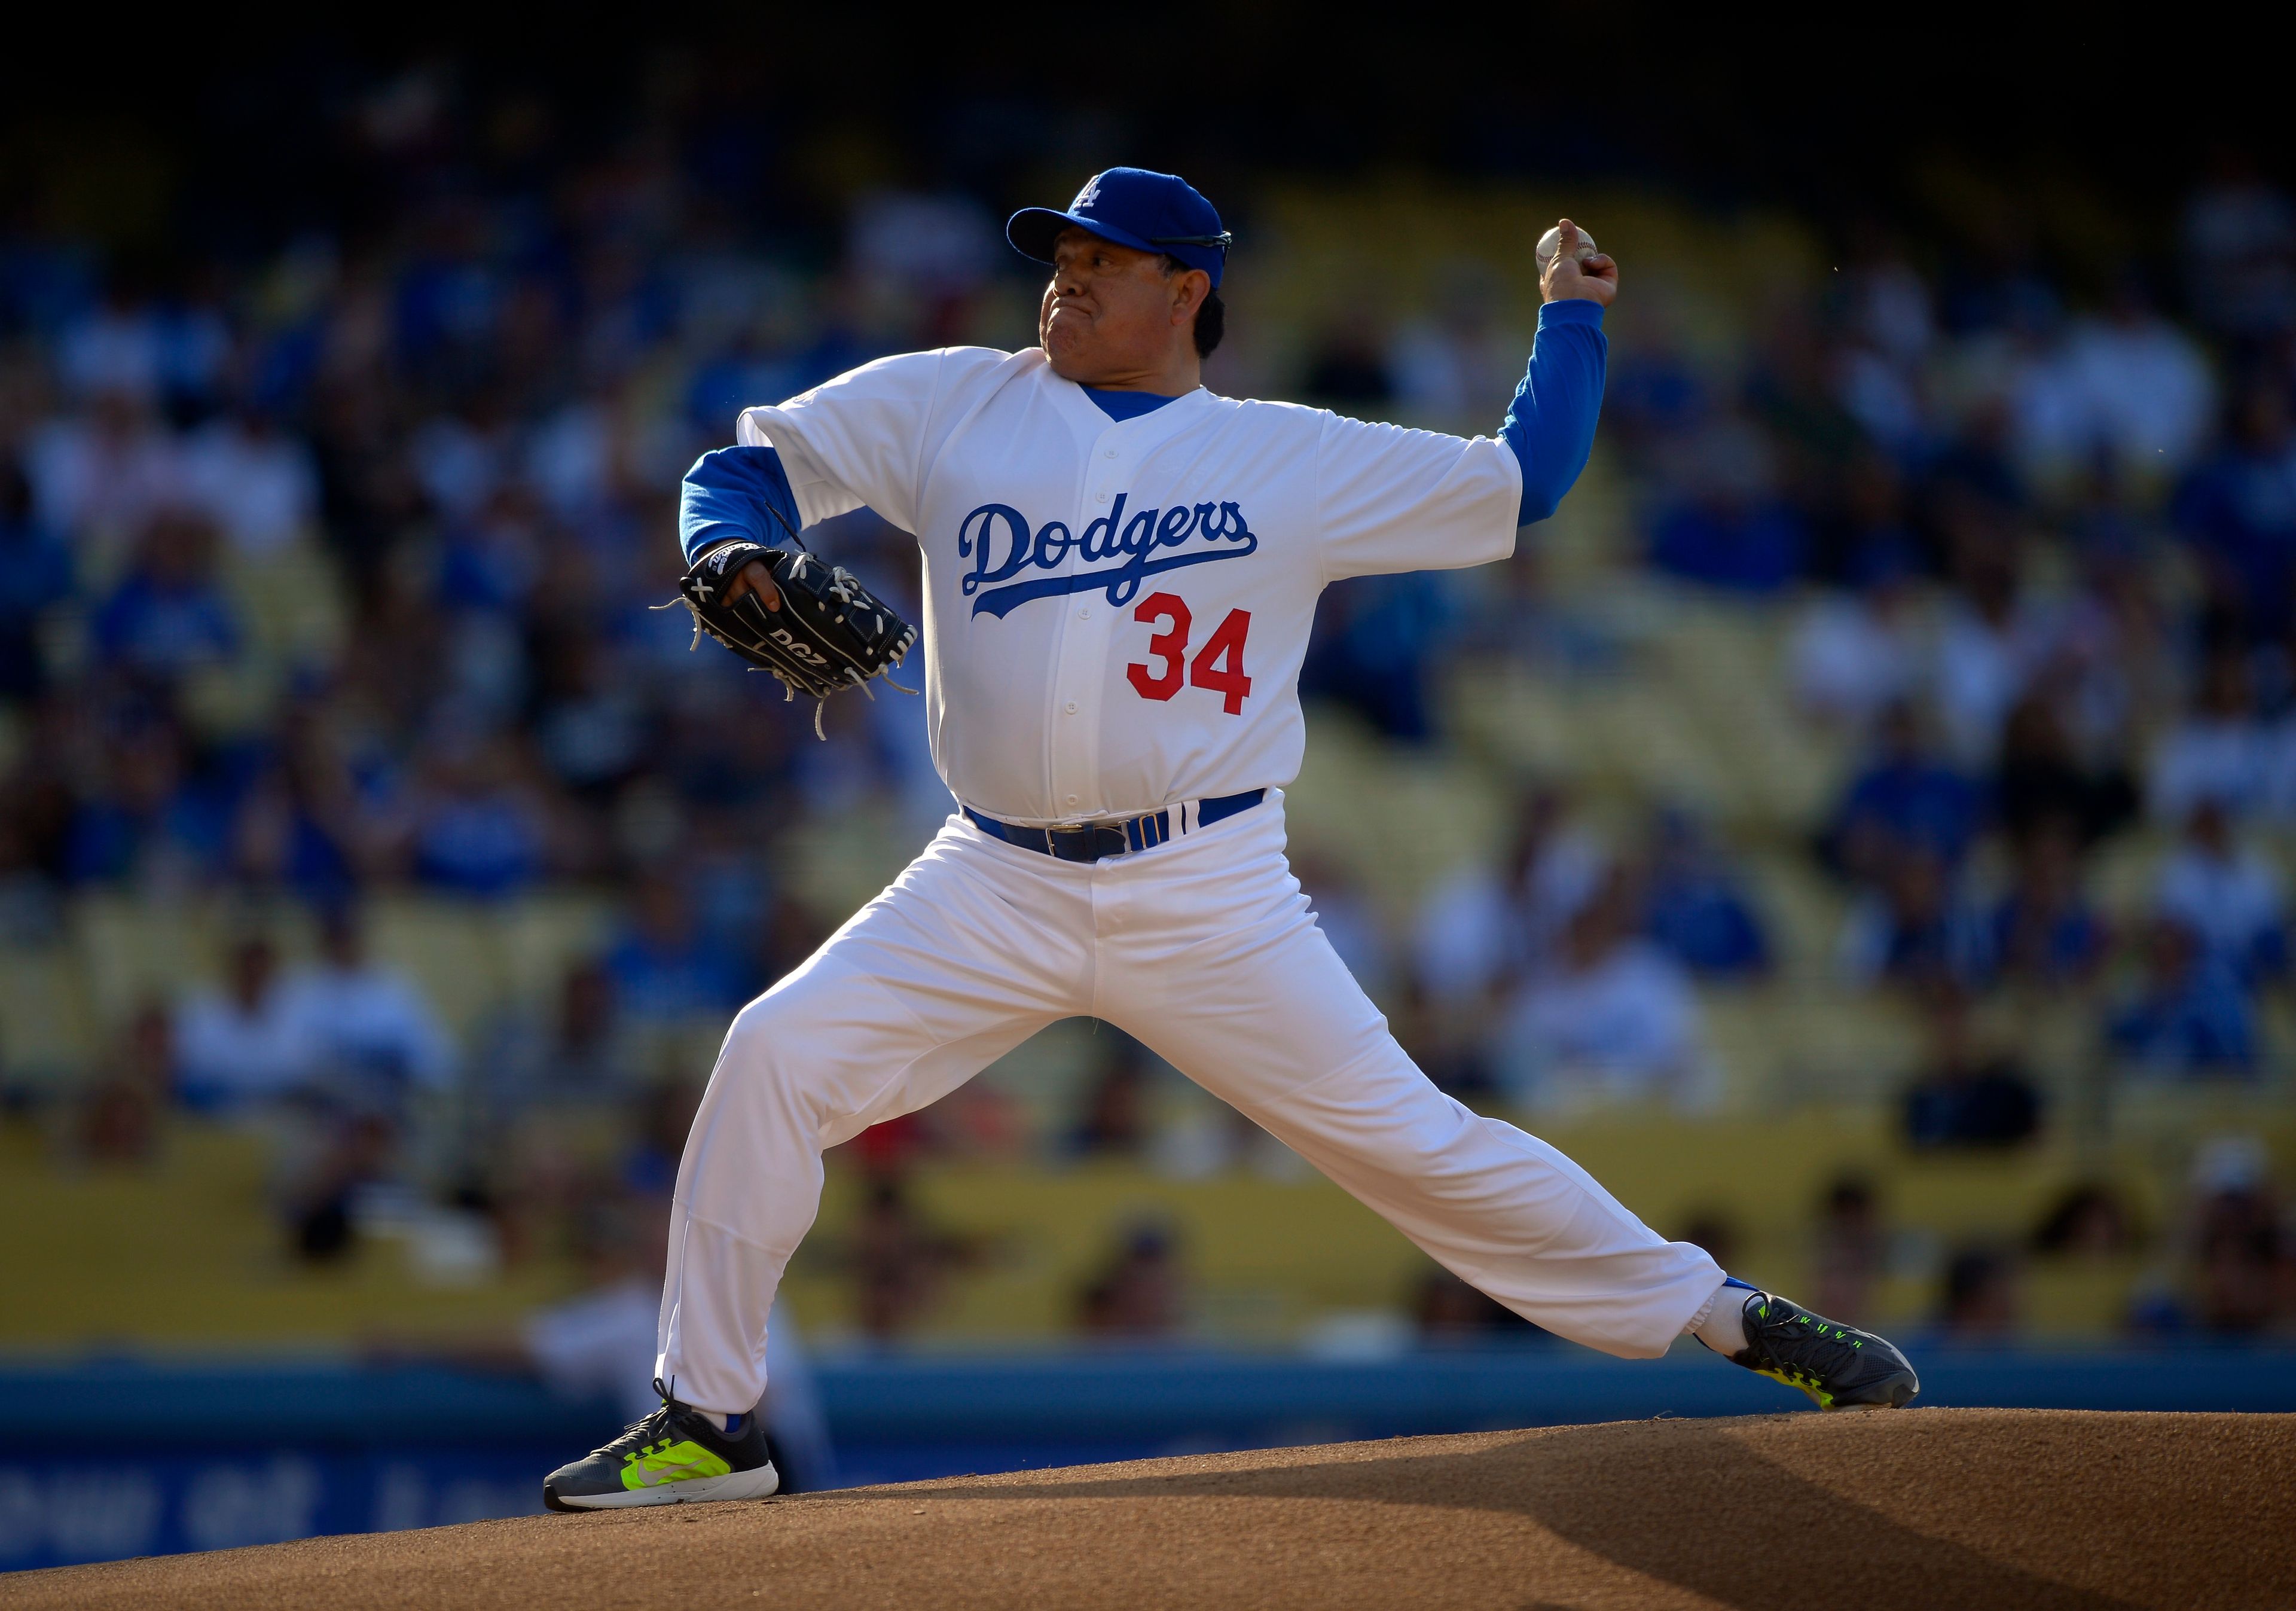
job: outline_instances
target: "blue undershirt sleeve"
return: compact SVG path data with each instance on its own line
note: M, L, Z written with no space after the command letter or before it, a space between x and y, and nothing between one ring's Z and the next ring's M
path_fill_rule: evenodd
M682 484L679 527L681 545L689 564L704 550L730 538L741 538L771 546L800 530L802 523L792 489L776 450L771 446L731 446L704 454L685 474Z
M1523 483L1519 523L1525 525L1551 516L1584 469L1589 456L1604 385L1608 341L1602 330L1603 308L1592 300L1572 299L1543 304L1527 373L1516 393L1500 432L1521 463Z

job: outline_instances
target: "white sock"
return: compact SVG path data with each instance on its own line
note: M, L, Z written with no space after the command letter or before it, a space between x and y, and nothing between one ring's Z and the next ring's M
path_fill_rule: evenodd
M1750 1344L1742 1324L1743 1304L1753 1295L1746 1289L1725 1284L1718 1288L1706 1307L1686 1329L1708 1346L1728 1358L1744 1351Z
M706 1410L698 1410L715 1428L722 1433L726 1430L729 1418L728 1414Z

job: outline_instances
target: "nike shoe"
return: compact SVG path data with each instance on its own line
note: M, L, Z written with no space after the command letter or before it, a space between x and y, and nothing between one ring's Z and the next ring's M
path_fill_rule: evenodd
M728 1432L720 1432L703 1414L670 1398L658 1380L654 1387L664 1394L662 1407L584 1459L558 1468L545 1480L544 1500L552 1510L570 1511L676 1503L767 1498L778 1491L779 1476L770 1459L761 1416L752 1412L733 1422Z
M1755 1290L1743 1303L1742 1324L1750 1346L1731 1357L1735 1363L1801 1390L1824 1410L1901 1407L1920 1391L1917 1375L1903 1353L1885 1338L1823 1318L1775 1295Z

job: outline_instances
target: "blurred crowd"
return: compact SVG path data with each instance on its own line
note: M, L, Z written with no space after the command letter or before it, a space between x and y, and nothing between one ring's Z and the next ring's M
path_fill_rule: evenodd
M789 395L879 353L957 341L1026 341L1033 292L984 201L955 192L864 191L833 226L776 236L749 205L761 181L706 117L646 119L600 155L568 159L520 103L469 114L410 81L353 104L327 136L365 213L249 256L115 252L29 227L0 234L0 942L48 944L86 894L227 902L236 916L225 977L187 980L129 1026L77 1122L92 1155L136 1156L168 1105L280 1129L280 1212L301 1253L328 1258L410 1190L476 1217L514 1250L523 1204L574 1204L606 1180L642 1202L666 1184L693 1094L644 1052L649 1032L717 1019L797 962L835 920L783 881L784 836L875 810L919 840L947 810L914 701L837 701L820 744L811 711L692 639L673 597L677 478L746 403ZM1920 251L1881 224L1854 226L1820 290L1753 308L1742 360L1718 364L1655 293L1621 325L1603 432L1651 573L1727 598L1800 600L1784 696L1868 756L1807 850L1854 898L1837 965L1859 987L1915 992L1935 1030L1932 1065L1903 1099L1914 1146L2014 1146L2049 1122L2044 1091L1971 1026L1972 1007L2013 986L2090 1000L2109 1056L2147 1078L2254 1081L2269 1063L2264 1010L2289 969L2279 847L2296 812L2296 202L2227 153L2189 196L2176 280L2141 262L2070 289L2012 224ZM1699 987L1776 968L1767 915L1710 829L1658 801L1630 854L1590 837L1561 785L1525 790L1498 854L1431 892L1411 933L1389 933L1341 868L1301 866L1329 932L1446 1088L1551 1110L1620 1097L1712 1106L1722 1078L1700 1032ZM1567 605L1507 579L1410 577L1348 584L1328 597L1302 683L1404 745L1442 742L1446 674L1476 655L1584 653ZM1461 269L1415 322L1346 322L1306 341L1296 371L1229 378L1378 418L1489 432L1528 349L1485 274ZM611 898L613 932L566 974L557 998L452 1032L412 978L373 958L367 913L407 891L486 904L573 887ZM911 1325L926 1278L967 1255L916 1220L889 1166L852 1240L871 1330ZM1139 1226L1077 1303L1085 1330L1152 1331L1176 1314L1169 1231ZM1050 1155L1138 1146L1141 1072L1120 1057L1078 1085L1075 1122L1028 1143ZM2109 922L2088 895L2095 859L2122 834L2169 836L2142 923ZM910 539L862 513L825 539L914 614ZM529 1137L566 1114L607 1131L578 1171ZM283 964L271 919L308 913L318 954ZM917 1140L1012 1130L988 1101ZM2267 1213L2257 1237L2291 1260L2285 1223Z
M2100 1065L2140 1081L2259 1082L2276 1066L2269 1013L2287 988L2285 860L2296 797L2296 201L2225 151L2184 202L2177 275L2136 259L2068 284L2013 209L1916 247L1880 221L1846 226L1825 280L1755 299L1734 344L1693 328L1679 287L1649 286L1619 322L1602 439L1621 473L1644 575L1785 622L1780 689L1812 737L1861 757L1822 822L1794 827L1849 905L1828 965L1838 984L1908 996L1935 1029L1931 1073L1906 1096L1906 1134L1918 1147L2017 1143L2044 1123L2045 1093L1972 1027L1972 1012L2012 991L2082 1006ZM1414 940L1362 945L1365 966L1400 976L1428 1064L1464 1090L1496 1085L1539 1108L1598 1097L1664 1097L1694 1111L1716 1099L1716 1073L1701 1040L1695 986L1770 972L1780 949L1756 890L1707 826L1663 800L1644 801L1645 827L1597 835L1560 786L1526 790L1503 853L1431 895ZM1441 739L1446 672L1495 654L1565 672L1616 653L1600 612L1540 582L1537 537L1505 577L1382 579L1333 589L1304 682L1403 744ZM1443 290L1436 315L1380 341L1358 326L1326 332L1299 383L1334 405L1464 428L1522 339L1494 316L1489 285L1469 275ZM2147 887L2135 910L2105 911L2098 869L2132 848Z

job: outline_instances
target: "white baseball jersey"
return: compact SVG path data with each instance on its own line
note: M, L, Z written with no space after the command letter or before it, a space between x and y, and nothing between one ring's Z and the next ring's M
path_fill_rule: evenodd
M1290 782L1305 749L1296 685L1321 589L1345 576L1485 563L1512 553L1521 494L1521 464L1505 443L1373 424L1292 405L1233 400L1200 390L1129 421L1111 420L1078 385L1055 375L1042 351L957 348L880 359L781 405L744 411L738 440L777 449L808 524L865 505L918 537L924 559L926 693L932 752L940 776L961 801L1002 819L1033 826L1132 813Z

